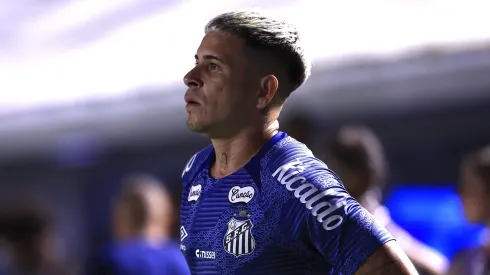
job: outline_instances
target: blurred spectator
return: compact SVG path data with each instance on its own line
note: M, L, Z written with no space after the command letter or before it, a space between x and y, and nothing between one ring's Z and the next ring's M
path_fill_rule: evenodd
M461 177L459 189L465 215L469 222L474 223L488 224L490 217L490 145L466 157L462 163L461 170ZM448 274L453 275L479 275L490 274L490 243L486 243L473 249L462 251L455 256Z
M119 275L173 275L190 274L187 264L180 250L179 245L170 239L173 219L175 212L168 192L158 180L148 175L134 175L124 180L124 187L115 199L112 221L114 241L103 250L90 270L89 274L100 275L106 274Z
M344 126L333 139L328 142L327 162L329 167L339 175L347 190L358 202L377 218L377 220L391 232L397 240L399 244L410 258L419 271L425 274L444 274L448 266L448 262L444 256L415 239L407 232L401 228L391 220L388 210L381 204L382 198L382 192L386 183L387 171L387 165L382 146L376 135L370 129L360 126Z
M4 264L0 269L0 274L11 275L62 275L75 274L75 269L64 261L62 252L53 230L55 218L47 209L44 204L38 204L28 200L24 201L2 207L4 212L0 216L0 237L4 243L5 255Z

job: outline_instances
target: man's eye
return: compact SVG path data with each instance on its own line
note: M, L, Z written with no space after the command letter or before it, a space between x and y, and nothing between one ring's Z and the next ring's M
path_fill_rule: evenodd
M219 69L219 66L214 63L210 63L209 66L210 70L214 71Z

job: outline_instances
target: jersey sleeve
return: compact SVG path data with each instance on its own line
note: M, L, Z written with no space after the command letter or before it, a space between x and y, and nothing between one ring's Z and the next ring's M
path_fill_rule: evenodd
M281 222L291 240L304 243L323 259L326 261L326 265L331 266L333 274L352 275L369 256L385 243L393 239L386 229L377 223L372 215L357 203L346 191L339 178L322 162L314 157L309 150L292 149L283 152L280 157L271 162L269 168L273 178L289 193L289 198L282 209Z

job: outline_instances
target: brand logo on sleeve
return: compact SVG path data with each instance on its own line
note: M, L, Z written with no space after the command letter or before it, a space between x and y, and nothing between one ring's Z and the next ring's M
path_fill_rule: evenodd
M182 227L181 225L180 230L180 241L182 242L188 235L183 225Z
M228 196L230 202L233 203L247 203L251 201L255 194L255 192L254 188L250 186L243 187L237 186L235 186L230 189Z
M191 188L189 192L188 198L188 202L196 202L199 198L201 194L202 187L199 183L198 185L195 185L191 186Z

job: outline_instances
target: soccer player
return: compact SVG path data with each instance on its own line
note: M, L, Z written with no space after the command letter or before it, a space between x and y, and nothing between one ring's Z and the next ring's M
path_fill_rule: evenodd
M278 118L285 100L308 78L310 70L297 29L286 21L259 11L242 11L222 14L211 20L205 28L205 35L195 55L195 66L183 77L188 89L185 95L188 128L211 139L212 144L190 158L183 172L183 195L181 207L181 247L193 274L333 274L352 275L417 274L411 262L386 230L346 192L338 177L316 158L307 147L279 131Z

